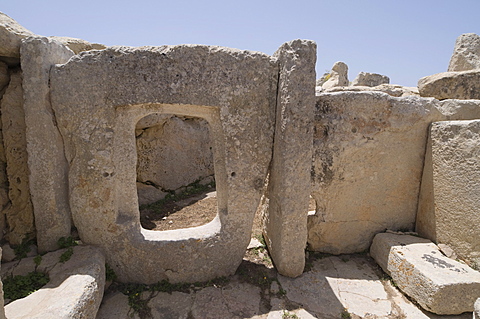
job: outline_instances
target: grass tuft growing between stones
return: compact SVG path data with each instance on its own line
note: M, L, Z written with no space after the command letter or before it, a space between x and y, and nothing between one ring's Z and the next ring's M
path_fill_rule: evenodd
M57 244L61 249L66 248L68 249L63 253L61 255L59 259L59 262L64 263L69 260L73 254L73 247L78 245L77 241L71 237L62 237L58 240Z
M36 291L42 287L49 282L49 278L48 274L43 273L34 271L24 276L20 275L8 277L3 280L4 298L13 301L27 296Z
M21 244L12 246L13 249L17 259L21 259L27 257L27 254L31 251L30 246L36 244L36 240L28 235L23 239Z

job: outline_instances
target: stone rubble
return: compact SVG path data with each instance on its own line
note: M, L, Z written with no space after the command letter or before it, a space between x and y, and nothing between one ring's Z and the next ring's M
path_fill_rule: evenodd
M340 62L337 62L333 65L330 73L327 80L322 84L322 88L325 89L329 89L333 87L346 86L350 85L349 84L348 75L348 67L344 62L338 61Z

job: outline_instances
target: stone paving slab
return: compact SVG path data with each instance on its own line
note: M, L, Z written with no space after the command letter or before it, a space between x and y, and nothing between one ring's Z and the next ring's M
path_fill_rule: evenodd
M376 234L370 250L372 256L382 268L386 272L390 275L401 290L417 302L425 309L434 313L444 315L460 314L465 312L472 311L475 300L480 296L480 273L463 264L444 256L435 244L425 239L408 235L400 235L388 233Z
M50 280L44 287L26 297L14 301L4 306L7 319L38 319L95 318L102 299L105 281L105 260L103 255L97 248L90 246L73 246L73 253L69 260L63 263L59 262L59 257L66 249L43 255L39 266L36 266L33 257L2 265L2 278L11 274L16 275L25 275L34 270L48 273Z
M387 279L384 274L371 258L365 255L344 255L318 258L311 263L307 262L307 271L298 278L290 278L275 274L269 289L241 281L243 277L238 273L230 278L230 282L222 286L212 286L204 288L192 288L189 293L174 291L170 293L159 293L151 298L150 293L143 293L142 298L149 299L148 305L152 318L183 318L187 319L222 318L278 319L295 318L307 319L316 318L326 319L333 318L372 319L376 318L407 319L471 319L472 313L453 316L439 316L422 310L410 301ZM140 318L128 307L128 297L118 292L106 295L98 314L97 319L119 318L117 319Z

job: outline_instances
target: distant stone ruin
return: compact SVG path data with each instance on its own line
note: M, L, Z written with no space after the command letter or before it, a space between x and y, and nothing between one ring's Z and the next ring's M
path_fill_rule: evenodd
M0 235L3 241L4 262L10 247L35 238L39 253L59 251L58 240L74 234L103 261L84 271L84 275L105 276L103 257L122 282L151 284L164 280L172 283L205 281L234 274L250 242L255 212L262 213L264 237L277 271L284 276L299 277L305 269L305 249L335 255L368 251L376 234L390 231L415 232L436 244L448 245L467 264L478 270L480 263L480 68L478 36L471 34L459 37L448 71L420 79L418 89L390 84L387 76L363 72L349 85L346 63L338 62L316 87L316 44L309 40L295 40L282 44L274 55L200 44L150 47L107 47L77 39L37 36L4 14L0 14L0 99L1 121L0 148ZM202 226L163 231L146 230L140 223L139 204L149 204L186 190L189 184L215 182L217 195L217 217ZM391 256L384 252L391 238L373 248L381 263ZM91 298L101 298L104 282L91 291ZM87 312L95 315L100 303L97 299ZM473 302L454 311L473 311ZM316 203L315 211L308 214L310 197ZM416 296L407 282L404 291ZM420 305L431 305L420 296ZM437 313L448 313L441 304Z

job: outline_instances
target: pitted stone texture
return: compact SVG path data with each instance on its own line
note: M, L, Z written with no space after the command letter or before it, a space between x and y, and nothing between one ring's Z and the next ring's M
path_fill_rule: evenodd
M50 280L44 287L24 298L9 303L5 308L7 318L12 319L83 318L95 318L102 299L105 281L105 259L102 253L97 248L89 246L76 246L70 259L64 263L59 262L60 255L66 251L64 249L44 255L39 266L35 266L34 257L24 259L15 267L9 267L5 273L2 268L2 277L9 273L25 275L33 269L48 273ZM23 272L14 271L23 264Z
M60 42L74 52L74 54L79 54L80 52L92 50L102 50L106 48L106 46L102 44L95 43L91 43L82 39L66 37L52 36L47 38Z
M278 71L278 63L275 58L261 53L201 45L182 45L141 48L113 47L100 51L87 51L73 57L65 64L56 66L51 70L52 105L65 143L67 159L70 163L69 178L70 201L73 219L83 242L105 248L108 263L115 271L121 281L130 282L153 283L166 279L172 282L204 281L217 277L233 274L240 263L248 245L255 212L259 202L271 157L273 138ZM212 142L219 215L211 223L199 227L161 232L141 229L136 192L136 157L135 128L138 121L151 114L174 114L178 116L203 118L209 123Z
M9 191L8 195L11 203L4 211L8 225L7 234L6 236L11 244L20 244L27 234L31 234L35 231L33 209L30 196L29 183L29 171L27 161L27 149L25 116L23 105L22 72L17 69L11 76L9 85L1 101L1 112L2 130L7 166L7 173L9 185Z
M474 33L467 33L459 36L456 40L454 51L450 60L448 70L449 72L462 71L472 70L476 69L480 69L480 36Z
M317 97L314 138L314 158L312 176L312 196L317 203L316 214L308 217L309 245L313 250L336 254L360 252L368 248L374 235L386 229L413 229L415 221L419 188L429 122L443 119L443 115L436 109L435 100L415 97L394 98L384 93L372 92L343 92L341 93L327 93Z
M35 223L37 231L37 240L40 252L52 251L59 248L57 244L60 237L70 237L71 225L71 215L69 206L67 177L68 171L68 165L64 151L63 140L57 127L56 120L50 104L50 91L49 76L50 68L55 64L65 63L74 53L57 41L46 38L33 37L22 40L21 49L21 60L24 78L23 84L26 131L28 157L30 190L35 217Z
M312 41L296 40L285 44L274 54L279 58L280 70L276 123L272 167L270 173L267 193L268 203L264 233L269 250L276 268L280 274L291 277L299 276L303 271L305 263L304 251L306 246L307 236L307 214L309 201L310 177L313 139L312 122L315 100L314 94L315 86L315 76L316 44Z
M150 182L161 189L166 190L174 190L192 183L203 178L214 174L213 154L209 131L208 124L205 120L197 118L186 118L174 116L160 124L144 129L137 137L137 181L145 183Z
M323 93L327 93L348 91L352 91L356 92L363 91L376 91L386 93L394 97L417 96L419 96L418 87L405 87L400 85L388 84L382 84L374 87L362 86L356 86L336 87L330 88L317 93L317 95Z
M450 99L461 99L465 100L472 99L480 99L480 69L476 69L478 70L455 72L445 72L421 78L418 83L419 92L422 97L433 97L439 100Z
M472 120L470 121L449 121L432 123L426 157L422 185L422 190L419 203L418 224L417 228L420 234L424 235L436 242L449 245L460 257L474 264L480 265L480 228L471 226L480 224L480 218L477 213L480 208L480 120Z
M330 73L330 75L327 80L322 84L322 88L324 89L328 89L334 87L343 86L347 86L349 85L348 74L348 66L343 62L338 61L334 64Z
M357 76L352 82L351 86L361 86L374 87L383 84L388 84L391 82L390 81L389 77L384 75L373 73L364 72L360 72Z
M480 294L480 273L463 264L444 256L435 244L428 240L413 236L382 233L375 236L370 251L371 255L388 275L389 274L401 290L416 301L425 309L436 314L447 315L473 311L473 304Z
M34 34L30 31L20 25L13 19L4 13L0 12L0 56L19 58L20 56L20 50L21 40L29 36L34 36Z

